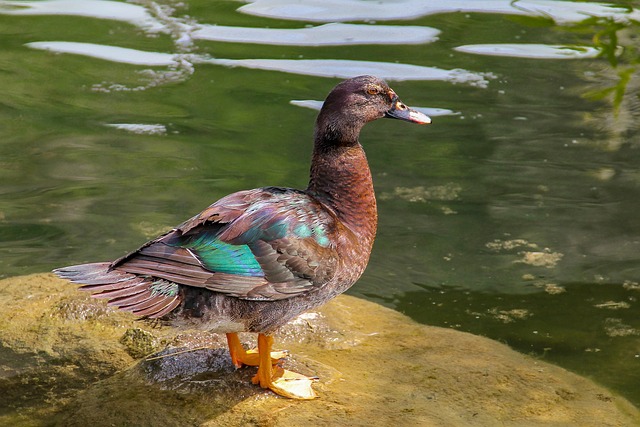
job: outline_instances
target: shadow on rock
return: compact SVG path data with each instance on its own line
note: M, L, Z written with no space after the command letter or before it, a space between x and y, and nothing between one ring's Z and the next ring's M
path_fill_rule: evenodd
M160 426L197 425L228 410L242 401L260 394L261 390L250 383L255 370L250 368L235 369L225 348L188 350L171 348L144 359L125 371L97 383L80 393L74 401L65 407L56 420L59 425L74 426L103 425L106 419L110 425Z

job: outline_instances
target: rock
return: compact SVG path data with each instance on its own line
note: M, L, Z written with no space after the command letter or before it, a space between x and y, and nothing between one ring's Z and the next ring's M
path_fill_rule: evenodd
M125 348L127 352L134 358L142 358L158 350L161 343L153 334L138 327L128 329L120 339L119 341Z
M281 330L276 337L276 347L291 350L286 365L300 372L321 377L315 387L321 398L311 401L291 401L249 383L256 368L233 369L226 348L224 336L193 331L177 331L158 323L136 321L131 315L110 308L49 274L9 278L0 283L0 425L131 426L249 425L264 426L334 425L509 426L545 426L554 425L615 426L640 425L640 411L621 397L596 384L556 366L522 355L495 341L453 330L421 325L390 309L348 296L340 296L317 311L303 315ZM162 348L162 342L167 347L143 358L142 353ZM248 333L240 338L254 343L255 337Z

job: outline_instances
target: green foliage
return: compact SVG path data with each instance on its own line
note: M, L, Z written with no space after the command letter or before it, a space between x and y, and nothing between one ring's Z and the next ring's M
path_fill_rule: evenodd
M623 31L638 31L639 22L631 20L620 21L612 18L600 18L592 17L575 26L576 31L587 29L593 32L593 44L600 52L600 57L606 59L618 77L617 81L613 85L585 93L585 98L592 100L601 100L608 99L612 102L615 117L619 114L620 108L627 93L629 84L637 70L640 62L640 53L635 43L622 41L626 38L620 36ZM625 6L631 11L631 6Z

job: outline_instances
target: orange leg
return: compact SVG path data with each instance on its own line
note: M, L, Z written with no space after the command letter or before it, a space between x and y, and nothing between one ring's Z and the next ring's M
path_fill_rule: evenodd
M246 356L246 352L240 341L237 333L227 333L226 335L230 354L232 361L236 368L240 368L245 365Z
M316 380L293 372L284 370L281 366L272 364L271 351L273 341L273 337L263 334L258 334L258 346L259 360L258 371L252 380L253 384L258 384L263 388L268 388L280 395L285 397L297 399L314 399L316 395L311 386L311 383Z
M227 333L226 335L230 354L233 364L238 368L245 366L259 366L259 355L257 350L245 350L240 341L237 333ZM275 352L267 353L270 357L272 365L279 363L277 362L288 355L285 351Z
M274 366L271 362L270 357L263 357L261 356L270 354L273 342L273 337L262 334L258 334L258 343L259 363L258 371L252 380L253 384L258 384L263 388L268 388L274 376ZM281 372L282 368L278 368ZM276 372L278 369L276 366Z

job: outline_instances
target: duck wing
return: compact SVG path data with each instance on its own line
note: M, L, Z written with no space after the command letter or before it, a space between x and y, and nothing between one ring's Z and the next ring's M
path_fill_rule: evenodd
M55 273L74 282L84 284L83 288L96 292L95 296L110 298L110 304L148 317L160 317L175 308L180 302L179 286L200 287L241 299L269 301L284 299L303 294L328 282L334 277L338 263L338 256L332 240L342 227L335 215L319 202L302 191L275 187L267 187L234 193L219 200L200 213L169 232L147 243L137 250L111 263L97 263L58 269Z

